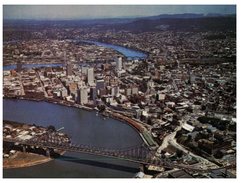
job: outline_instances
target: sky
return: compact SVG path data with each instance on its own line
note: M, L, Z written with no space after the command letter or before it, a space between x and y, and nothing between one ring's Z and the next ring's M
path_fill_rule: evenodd
M106 18L129 17L152 16L152 15L167 14L192 13L199 13L206 14L210 13L231 14L236 13L236 5L3 5L3 18L6 19L87 19Z

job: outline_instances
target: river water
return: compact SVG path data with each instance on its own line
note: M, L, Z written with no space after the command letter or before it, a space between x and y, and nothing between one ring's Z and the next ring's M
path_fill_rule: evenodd
M96 44L98 46L100 46L113 49L119 52L124 55L124 56L128 58L129 57L138 58L142 59L147 57L147 55L145 53L131 49L124 47L116 45L110 44L94 41L82 41L84 42ZM25 68L40 67L47 67L51 66L52 67L61 66L64 64L27 64L22 66ZM6 65L8 66L3 66L3 70L9 70L16 69L16 65Z
M124 55L128 58L129 57L142 58L142 59L147 57L148 56L144 53L140 51L138 51L124 47L120 46L107 43L100 42L94 41L84 41L82 42L92 43L98 46L100 46L113 49L119 52Z
M64 132L70 135L73 143L90 145L98 147L113 149L129 148L130 147L140 146L143 142L140 136L133 128L126 124L110 118L105 119L101 116L96 116L96 113L74 108L43 102L38 102L18 100L3 99L3 120L9 120L45 126L53 125L57 128L64 127ZM139 164L133 163L127 161L79 153L71 153L67 152L61 158L53 160L47 163L30 167L14 169L3 170L3 178L27 177L58 178L64 177L67 178L73 177L84 178L106 178L110 177L115 178L124 178L133 177L139 170ZM137 57L142 58L146 56L144 53L118 46L103 43L95 42L98 45L115 49L128 57ZM50 66L43 64L30 64L25 67L33 67ZM4 66L4 70L14 69L16 67L14 66Z
M80 109L43 102L37 102L21 100L17 100L3 99L3 119L39 125L46 126L53 125L57 128L64 127L64 132L70 135L74 144L86 144L98 147L113 149L127 148L131 147L140 146L143 142L140 136L133 128L126 124L110 118L105 119L101 116L96 116L95 112L84 111ZM56 159L48 163L27 168L12 169L3 171L4 177L132 177L138 170L138 164L128 162L109 158L78 153L67 153L60 159Z

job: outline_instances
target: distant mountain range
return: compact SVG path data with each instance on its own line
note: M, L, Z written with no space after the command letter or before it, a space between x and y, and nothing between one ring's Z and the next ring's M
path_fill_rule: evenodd
M149 20L168 19L189 19L198 18L217 17L230 17L230 16L234 17L237 15L233 14L202 14L188 13L184 13L182 14L162 14L154 16L138 17L133 17L129 18L125 17L116 18L112 18L88 19L68 19L64 20L56 19L4 19L4 22L15 21L22 21L26 22L31 21L43 22L41 21L48 22L48 21L53 22L70 21L77 22L81 24L89 25L94 24L112 24L125 23L129 23L138 20L144 20L142 19Z
M124 30L136 32L155 31L171 30L188 31L226 30L235 31L236 29L236 14L199 14L187 13L185 14L163 14L155 16L142 17L134 18L112 18L98 19L64 20L3 20L3 25L4 29L8 27L15 28L19 27L23 28L32 29L37 29L45 27L64 27L68 28L85 27L95 27L95 30Z
M169 30L178 31L209 31L209 30L213 31L217 30L218 31L235 31L236 29L236 16L203 16L195 14L195 16L188 14L190 15L182 15L180 19L180 16L175 15L171 16L167 16L161 15L161 19L160 16L156 17L137 19L134 21L128 23L122 24L117 24L113 25L113 28L120 30L126 30L134 32L157 31Z
M230 14L201 14L189 13L186 13L182 14L161 14L156 16L152 16L139 18L140 19L153 19L151 20L160 19L166 19L170 18L168 19L178 18L182 19L199 18L216 17L235 16L236 15Z

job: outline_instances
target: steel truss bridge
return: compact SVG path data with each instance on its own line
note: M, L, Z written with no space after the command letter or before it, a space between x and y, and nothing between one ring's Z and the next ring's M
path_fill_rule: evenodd
M109 149L105 148L95 147L88 145L76 144L68 143L64 143L50 134L46 134L39 138L33 138L29 140L21 140L9 138L3 138L4 142L12 143L21 145L24 149L24 152L27 148L36 147L46 150L46 155L49 155L49 150L59 150L72 152L83 153L94 155L120 159L141 164L146 165L150 165L167 168L171 169L175 168L188 170L196 172L208 172L214 170L220 169L224 169L224 168L228 169L232 168L236 166L236 164L229 165L229 166L210 169L203 169L196 167L193 165L178 164L166 159L161 159L155 156L156 152L151 150L145 145L137 146L128 148L120 149Z

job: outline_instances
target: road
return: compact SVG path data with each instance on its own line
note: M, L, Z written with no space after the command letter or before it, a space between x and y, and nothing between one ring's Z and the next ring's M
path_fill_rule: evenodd
M194 165L197 166L199 166L197 167L203 169L212 168L218 168L220 167L215 164L202 157L195 154L191 152L186 149L181 145L177 143L175 138L174 138L170 140L169 143L171 145L187 154L188 154L192 157L197 159L199 161L198 165Z
M21 95L24 96L25 95L25 91L24 90L22 78L21 74L18 73L19 81L20 81L21 91Z
M170 143L171 140L175 138L177 131L179 131L181 128L181 126L178 126L173 133L172 133L168 135L164 138L162 143L160 147L158 148L157 153L160 154L163 149L167 148L167 147Z
M163 149L168 148L166 147L170 144L170 140L171 141L175 138L177 131L179 131L182 127L183 123L184 124L183 120L181 120L179 126L177 126L174 132L168 135L164 138L162 143L160 147L158 148L157 153L158 154L160 154Z
M40 75L38 71L35 71L37 76L39 80L44 93L45 97L48 98L48 95L45 89L43 82L40 77Z
M158 149L156 155L159 156L160 156L161 151L167 147L169 145L171 145L177 149L178 149L185 153L185 154L189 154L192 157L198 160L199 162L199 163L195 165L202 169L211 168L217 168L219 167L215 164L202 157L195 154L186 149L185 147L177 143L176 139L175 138L177 131L179 131L182 127L188 120L181 120L180 123L180 125L176 128L174 132L168 135L164 138L163 142L159 148Z

